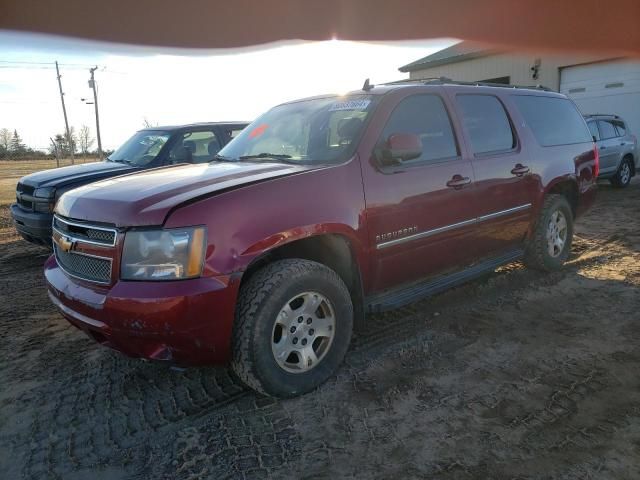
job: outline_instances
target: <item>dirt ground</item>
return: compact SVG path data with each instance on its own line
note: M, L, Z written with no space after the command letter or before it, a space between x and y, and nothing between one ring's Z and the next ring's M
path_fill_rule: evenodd
M476 282L395 312L371 317L365 330L357 333L344 365L330 382L304 397L280 402L259 396L236 384L225 369L174 370L163 365L131 360L93 343L56 313L47 298L40 269L48 253L19 240L8 225L4 207L0 229L0 473L5 479L130 479L319 478L556 479L639 479L640 471L640 181L637 177L627 190L615 190L603 182L596 207L578 223L571 261L561 273L543 274L512 264Z

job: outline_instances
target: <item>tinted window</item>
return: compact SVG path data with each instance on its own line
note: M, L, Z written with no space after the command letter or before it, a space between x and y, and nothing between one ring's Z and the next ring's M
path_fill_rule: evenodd
M547 146L592 142L591 134L585 125L585 121L575 106L570 100L563 98L539 96L514 95L514 100L529 127L540 145Z
M587 122L591 135L598 141L600 137L597 125L595 121L589 121L591 122Z
M504 151L514 148L515 140L511 126L503 106L496 97L488 95L465 95L457 95L457 100L462 116L463 124L471 139L472 149L475 154Z
M306 164L320 164L344 162L353 156L364 128L377 102L377 97L368 95L353 95L346 97L334 97L318 98L288 103L275 107L257 119L221 150L220 155L226 161L261 161L254 156L269 160Z
M381 137L381 142L386 142L390 135L401 133L412 133L417 135L422 139L423 152L421 157L404 163L412 163L434 161L458 156L458 150L450 120L442 99L436 95L415 95L406 98L400 102L393 112L385 127Z
M211 161L221 148L221 146L215 134L211 131L198 131L194 132L186 132L181 135L171 149L169 153L169 163L205 163Z
M611 123L613 123L618 133L618 136L625 136L626 134L626 127L623 121L614 121Z
M158 131L145 130L138 132L107 158L110 161L120 162L138 166L145 166L150 164L157 156L166 142L170 137L170 133L165 131Z
M231 139L235 138L243 129L244 128L234 128L229 131L229 135Z
M607 121L600 120L598 123L602 139L606 139L613 138L617 136L616 130L611 122Z

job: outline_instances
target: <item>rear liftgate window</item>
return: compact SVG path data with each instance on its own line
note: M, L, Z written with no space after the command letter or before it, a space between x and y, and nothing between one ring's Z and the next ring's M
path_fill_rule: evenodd
M562 98L527 95L514 95L514 101L539 144L545 147L581 143L592 142L592 138L583 118L575 106L570 100Z

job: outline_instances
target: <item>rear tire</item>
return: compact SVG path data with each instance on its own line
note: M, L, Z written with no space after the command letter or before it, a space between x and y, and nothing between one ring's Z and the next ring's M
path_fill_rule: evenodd
M236 375L249 387L261 393L277 397L291 397L305 393L316 388L331 376L343 360L350 342L353 323L353 308L349 292L343 281L334 271L319 263L300 259L287 259L274 262L257 271L241 288L238 301L232 339L232 357L231 366Z
M625 157L622 161L614 177L612 177L610 181L612 185L616 188L626 188L629 184L631 180L632 174L632 167L630 158Z
M571 249L573 234L573 215L572 210L567 200L563 195L552 194L546 196L532 235L526 245L524 261L526 266L539 270L550 272L559 270L567 260Z

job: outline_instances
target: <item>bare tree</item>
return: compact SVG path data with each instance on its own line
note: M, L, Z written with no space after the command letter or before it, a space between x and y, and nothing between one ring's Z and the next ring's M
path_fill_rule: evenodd
M2 128L1 130L0 128L0 147L2 147L7 152L10 148L13 136L11 131L10 130L6 128Z
M86 125L82 125L79 131L78 136L78 141L81 153L86 157L87 154L94 143L94 139L91 135L91 129Z
M143 124L144 128L150 128L157 127L158 125L158 123L150 120L145 116L144 118L143 116Z

